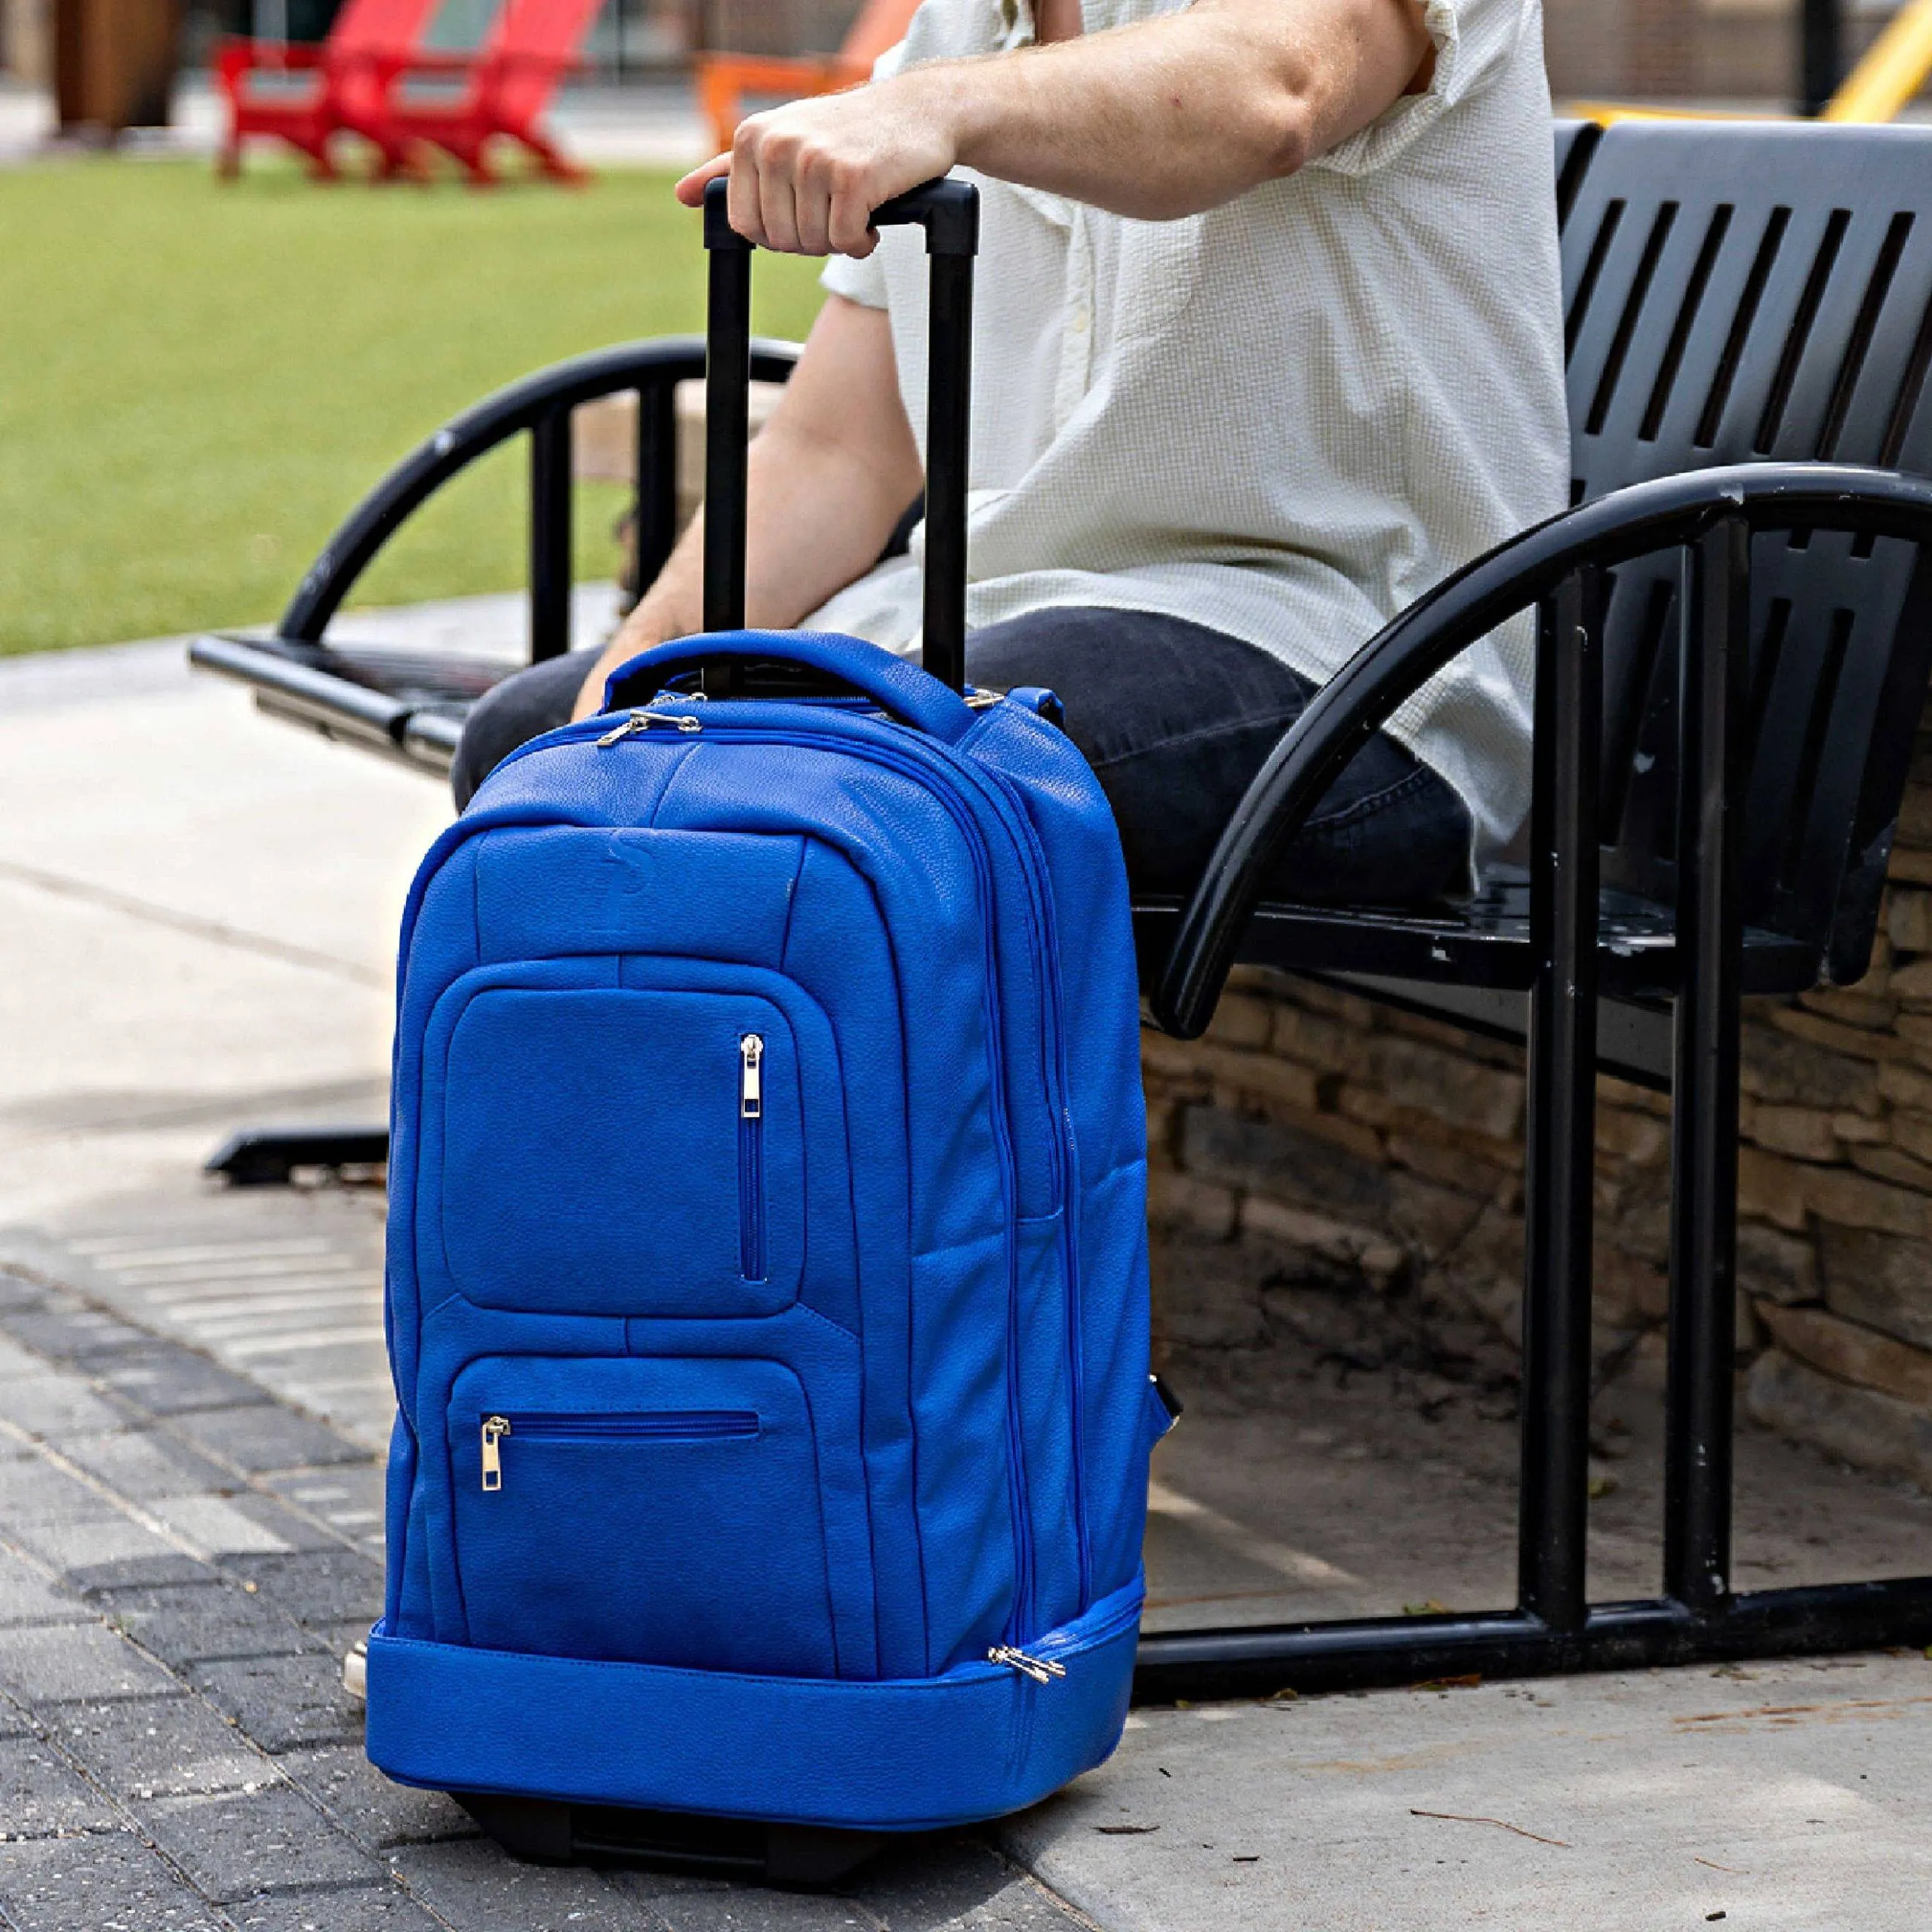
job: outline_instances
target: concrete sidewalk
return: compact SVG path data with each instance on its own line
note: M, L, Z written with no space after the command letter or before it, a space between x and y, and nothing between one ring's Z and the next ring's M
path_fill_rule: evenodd
M1619 1932L1715 1923L1798 1932L1917 1932L1927 1923L1932 1860L1918 1823L1932 1803L1932 1665L1914 1654L1137 1712L1115 1762L997 1832L910 1845L841 1897L806 1898L650 1877L516 1867L476 1837L448 1801L388 1786L360 1758L358 1713L337 1690L337 1656L379 1601L378 1463L389 1409L379 1331L380 1197L355 1189L231 1194L200 1180L198 1161L234 1127L272 1118L380 1117L393 925L410 869L448 814L435 785L259 719L234 688L190 678L171 645L0 663L0 1921L23 1931L220 1928L774 1928L1100 1926L1124 1932L1408 1932L1457 1925ZM513 648L515 602L481 600L408 621L451 641Z

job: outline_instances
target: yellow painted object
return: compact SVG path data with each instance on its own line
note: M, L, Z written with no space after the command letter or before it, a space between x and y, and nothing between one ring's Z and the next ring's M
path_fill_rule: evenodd
M1818 117L1823 121L1842 123L1881 123L1890 122L1915 98L1932 74L1932 0L1906 0ZM1564 103L1564 112L1607 126L1626 120L1752 120L1783 117L1704 109L1693 110L1582 101Z
M1917 94L1932 72L1932 0L1908 0L1890 20L1823 111L1821 118L1832 122L1889 122Z
M1678 109L1583 100L1566 100L1560 104L1559 111L1566 116L1589 120L1605 127L1624 121L1727 121L1747 122L1789 118L1786 115L1764 112L1708 109Z

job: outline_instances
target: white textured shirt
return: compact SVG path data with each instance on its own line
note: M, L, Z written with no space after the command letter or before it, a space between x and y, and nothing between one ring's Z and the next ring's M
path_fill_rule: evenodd
M975 629L1047 606L1092 605L1176 614L1257 645L1319 684L1388 620L1452 569L1565 503L1568 461L1550 111L1537 0L1426 0L1426 24L1437 51L1432 83L1298 172L1201 215L1140 221L984 177L974 333L970 494L968 624ZM1472 810L1478 865L1515 835L1528 808L1533 630L1521 620L1466 653L1400 709L1389 730L1451 783ZM926 381L926 265L918 230L889 229L866 261L834 257L823 278L831 292L890 313L902 395L923 444ZM1031 38L1026 0L927 0L879 74L921 60L995 51ZM918 644L920 543L868 574L806 620L910 653ZM1179 10L1184 0L1085 0L1088 32Z

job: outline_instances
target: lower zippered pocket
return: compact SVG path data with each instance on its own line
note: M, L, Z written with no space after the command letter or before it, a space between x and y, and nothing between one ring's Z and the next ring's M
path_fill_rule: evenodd
M815 1442L803 1388L786 1365L762 1359L618 1359L496 1357L471 1363L456 1380L447 1416L457 1569L469 1642L491 1649L806 1676L835 1675L835 1660Z

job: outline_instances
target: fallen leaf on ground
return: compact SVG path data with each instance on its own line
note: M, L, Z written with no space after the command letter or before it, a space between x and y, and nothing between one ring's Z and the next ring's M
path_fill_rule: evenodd
M1408 1687L1414 1692L1442 1692L1454 1690L1474 1689L1481 1687L1483 1680L1480 1673L1469 1673L1423 1681Z
M1418 1602L1404 1604L1404 1614L1412 1616L1447 1614L1447 1606L1432 1597ZM1932 1656L1932 1650L1928 1650L1928 1656Z
M1100 1835L1143 1835L1158 1831L1160 1828L1158 1824L1120 1823L1099 1825L1094 1827Z

